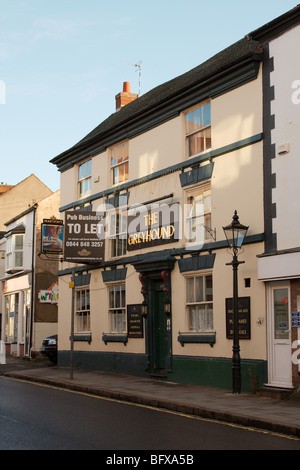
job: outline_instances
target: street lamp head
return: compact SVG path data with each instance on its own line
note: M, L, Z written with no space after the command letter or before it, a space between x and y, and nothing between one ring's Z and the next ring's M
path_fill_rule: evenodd
M237 211L235 210L232 220L231 224L228 225L224 227L223 228L226 238L230 248L236 253L239 248L241 248L247 233L249 227L244 225L239 222L239 218L237 214Z

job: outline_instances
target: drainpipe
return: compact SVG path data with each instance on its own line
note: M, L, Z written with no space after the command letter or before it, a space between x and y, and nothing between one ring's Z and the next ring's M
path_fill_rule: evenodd
M30 324L29 335L28 354L28 358L32 357L31 356L31 352L33 332L34 309L34 301L35 297L34 293L35 287L35 247L36 225L36 213L38 205L39 204L36 204L32 207L34 207L33 216L32 239L32 249L31 272L31 290L30 313Z

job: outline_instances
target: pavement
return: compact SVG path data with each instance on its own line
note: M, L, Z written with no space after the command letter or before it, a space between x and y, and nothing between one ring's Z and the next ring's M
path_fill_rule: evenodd
M159 379L144 378L98 371L74 369L72 375L69 368L53 365L45 358L30 360L8 356L5 364L0 364L0 376L14 378L48 385L122 401L154 407L223 422L255 428L296 437L300 439L300 399L296 398L282 399L266 397L248 393L234 394L227 390L172 382Z

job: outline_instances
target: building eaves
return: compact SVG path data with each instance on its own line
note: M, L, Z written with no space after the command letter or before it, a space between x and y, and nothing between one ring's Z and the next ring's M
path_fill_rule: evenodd
M92 150L94 146L99 146L99 142L111 135L117 136L121 129L127 127L131 124L138 123L141 118L145 119L147 115L149 119L173 102L179 101L183 95L187 95L190 91L196 87L200 88L214 81L215 77L226 76L228 70L234 67L240 67L244 61L259 54L260 43L249 38L244 38L220 52L200 65L185 73L169 81L158 86L122 108L110 116L76 144L72 147L51 160L51 163L55 164L60 168L64 166L65 162L84 155L87 150Z
M38 204L33 204L35 205L31 206L27 209L10 220L3 224L6 226L7 226L13 223L19 219L23 217L33 211L38 207Z
M246 38L259 41L262 43L266 43L271 40L279 36L290 29L300 24L300 3L294 8L287 12L248 34Z

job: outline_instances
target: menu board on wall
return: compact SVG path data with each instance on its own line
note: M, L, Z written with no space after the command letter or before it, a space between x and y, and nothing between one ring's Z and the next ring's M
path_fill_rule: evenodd
M128 337L131 338L143 338L143 317L141 309L141 304L134 304L132 305L127 305L127 321Z
M250 318L250 297L239 297L238 302L238 315L239 335L239 339L251 339ZM234 327L233 314L233 298L226 298L226 339L233 339L233 331Z

